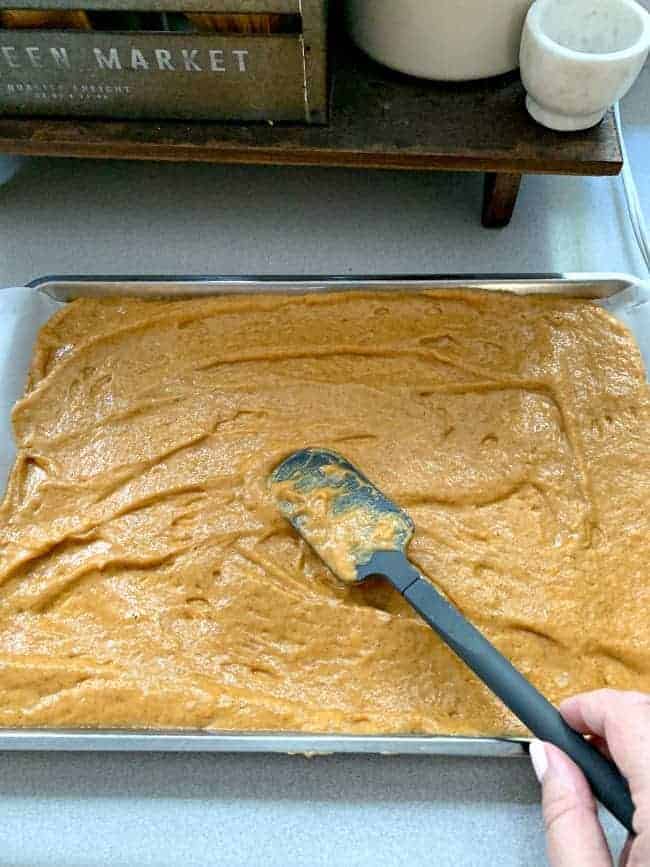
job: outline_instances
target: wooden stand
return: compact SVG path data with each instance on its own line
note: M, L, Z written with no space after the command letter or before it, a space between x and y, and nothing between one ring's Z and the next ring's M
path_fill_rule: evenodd
M613 112L596 128L578 133L554 133L536 124L526 113L522 86L517 73L477 83L445 84L423 81L394 73L374 63L347 42L332 70L331 118L328 126L313 127L292 125L192 123L173 121L148 122L69 118L0 118L0 153L132 159L327 166L415 170L456 170L486 173L482 223L489 227L506 226L512 216L522 176L529 173L580 175L615 175L623 165Z

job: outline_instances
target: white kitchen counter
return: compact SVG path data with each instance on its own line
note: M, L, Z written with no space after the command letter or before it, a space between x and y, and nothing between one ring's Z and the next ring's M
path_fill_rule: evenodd
M0 161L0 240L0 285L18 285L42 274L260 274L557 271L624 271L644 274L627 222L618 179L526 177L511 227L497 232L479 227L481 177L477 175L80 161L45 159ZM538 787L526 760L339 757L308 759L302 757L0 753L0 866L46 867L163 867L200 865L286 867L385 867L397 865L533 867L544 863ZM628 144L646 214L650 219L650 69L648 65L623 107ZM623 838L612 820L607 825L617 846Z

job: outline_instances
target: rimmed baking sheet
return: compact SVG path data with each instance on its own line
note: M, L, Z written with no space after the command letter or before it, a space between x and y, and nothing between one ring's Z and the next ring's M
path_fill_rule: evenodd
M4 491L5 481L15 456L10 419L11 407L22 394L37 331L60 306L73 298L107 296L176 297L221 294L275 292L324 292L366 289L393 291L419 291L426 288L465 289L503 291L519 294L550 294L591 299L607 308L630 328L640 347L647 368L650 372L650 287L631 276L616 274L552 274L548 275L503 275L347 277L47 277L32 282L29 286L0 290L0 490ZM193 752L259 752L318 755L336 753L406 754L510 757L525 755L527 739L406 735L384 736L252 732L154 731L79 729L0 729L0 750L166 751Z

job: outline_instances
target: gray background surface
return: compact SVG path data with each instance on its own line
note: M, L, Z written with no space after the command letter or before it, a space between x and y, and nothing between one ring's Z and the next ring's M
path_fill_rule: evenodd
M17 285L45 273L371 273L587 270L644 272L627 223L618 179L526 178L512 226L496 233L479 228L481 178L473 175L147 164L40 159L0 159L0 285ZM45 754L0 754L0 865L55 867L235 865L381 867L400 865L533 867L544 863L537 785L526 761L423 758L210 756ZM646 214L650 215L650 70L648 66L623 107L627 141ZM616 847L623 836L608 823Z

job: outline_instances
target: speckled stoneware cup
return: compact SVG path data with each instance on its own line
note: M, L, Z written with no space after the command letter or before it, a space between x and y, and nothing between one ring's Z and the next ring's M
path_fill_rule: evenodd
M439 80L472 80L501 74L516 69L523 22L531 0L424 0L346 0L345 5L348 28L353 40L372 58L389 67L414 76Z
M527 93L527 109L534 119L550 129L566 131L586 129L599 123L610 106L625 95L636 79L648 55L650 47L650 14L633 0L536 0L528 13L524 27L520 52L521 77Z

